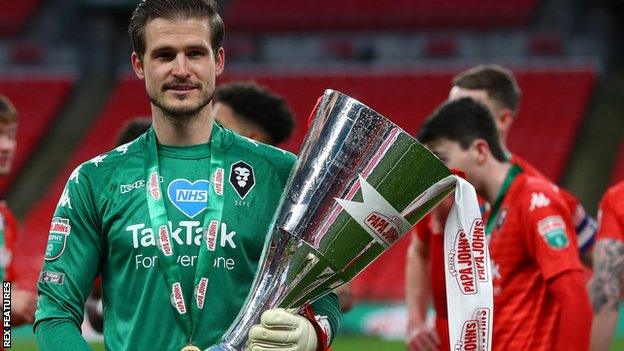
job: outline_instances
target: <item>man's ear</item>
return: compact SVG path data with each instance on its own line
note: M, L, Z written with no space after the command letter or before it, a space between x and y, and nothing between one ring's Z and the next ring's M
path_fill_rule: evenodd
M508 134L515 119L514 114L514 113L511 109L507 108L502 108L500 112L497 117L498 121L496 122L499 124L505 135L509 135Z
M219 48L215 56L215 72L216 76L218 76L223 72L224 68L225 55L223 47Z
M135 74L139 79L144 80L145 77L143 68L143 64L142 62L136 53L137 52L133 52L131 56L131 63Z
M492 157L489 145L486 140L478 138L474 140L471 145L472 154L476 162L479 166L483 164Z

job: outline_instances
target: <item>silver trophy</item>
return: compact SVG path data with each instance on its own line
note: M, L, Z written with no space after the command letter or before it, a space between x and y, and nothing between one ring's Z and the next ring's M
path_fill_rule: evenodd
M306 136L298 161L289 178L265 243L258 270L247 299L237 317L223 337L220 344L208 350L240 351L245 349L250 328L260 322L261 313L272 308L300 308L351 280L405 234L421 218L453 191L455 183L448 168L427 149L400 128L378 113L354 99L337 91L327 89L315 107L313 123Z

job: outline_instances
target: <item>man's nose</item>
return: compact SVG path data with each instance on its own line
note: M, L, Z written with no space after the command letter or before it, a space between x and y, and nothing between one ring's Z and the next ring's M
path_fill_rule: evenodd
M181 77L188 77L190 74L188 65L188 61L185 55L183 54L179 54L176 58L174 65L175 65L172 72L174 76Z

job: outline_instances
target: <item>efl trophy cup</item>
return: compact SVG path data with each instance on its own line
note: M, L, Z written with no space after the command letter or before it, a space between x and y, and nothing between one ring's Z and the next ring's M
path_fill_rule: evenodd
M220 344L208 350L240 351L245 349L250 328L260 322L261 313L272 308L299 308L350 281L404 235L412 226L455 189L455 181L447 167L427 149L396 125L367 106L337 91L326 90L313 112L314 119L306 137L297 163L289 178L271 228L268 234L252 288L238 316L223 337Z

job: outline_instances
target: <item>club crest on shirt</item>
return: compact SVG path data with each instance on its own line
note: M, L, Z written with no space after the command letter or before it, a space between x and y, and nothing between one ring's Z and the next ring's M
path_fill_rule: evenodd
M244 199L251 190L255 184L255 176L253 167L241 160L231 165L229 181L241 199Z
M508 209L506 208L505 208L501 210L496 219L496 230L500 230L504 224L507 218L508 213Z
M167 194L169 199L174 206L190 218L193 218L204 210L206 209L208 197L209 183L207 180L198 180L194 182L184 179L175 179L168 185Z
M554 216L550 216L543 219L538 222L537 225L538 232L547 245L553 249L558 250L562 250L569 246L569 242L568 238L566 234L566 227L565 222L561 216L555 215Z
M49 233L48 242L46 248L45 256L45 260L51 261L56 259L61 256L65 249L66 245L67 237L69 236L71 229L68 219L57 217L53 217Z

